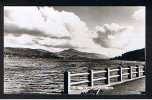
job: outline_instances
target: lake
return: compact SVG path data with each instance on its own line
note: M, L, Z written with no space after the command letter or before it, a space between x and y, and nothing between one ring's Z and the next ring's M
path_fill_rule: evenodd
M62 90L63 92L63 86L64 82L63 75L64 71L68 70L69 71L73 73L87 72L87 71L91 69L96 70L100 70L108 67L113 68L119 67L117 66L120 64L121 64L125 67L132 65L140 64L144 64L146 62L126 61L114 61L110 60L92 61L60 61L51 59L33 58L13 57L4 56L4 93L7 94L13 94L28 93L32 93L51 94L61 94ZM115 90L116 89L114 93L118 92L117 94L124 92L123 90L129 91L131 90L126 90L128 89L127 86L124 85L124 87L118 86L115 87ZM138 83L142 84L140 89L140 91L145 91L145 85L144 80L139 82ZM78 80L82 80L86 78L87 77L77 77L74 79ZM136 86L136 84L132 85L131 86L132 90L131 91L135 91L138 89L133 87ZM100 82L95 83L99 85L102 84L104 83L102 82L98 81ZM87 86L87 84L84 84L84 86ZM99 76L101 75L97 75L97 77Z

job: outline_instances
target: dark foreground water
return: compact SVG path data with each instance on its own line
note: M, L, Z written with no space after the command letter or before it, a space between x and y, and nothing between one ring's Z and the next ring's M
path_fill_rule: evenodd
M64 82L63 75L64 77L63 72L67 70L73 73L86 72L90 69L96 70L100 70L105 68L108 67L114 68L118 66L118 64L122 64L125 67L131 65L135 66L137 64L144 64L144 62L139 62L113 61L93 61L95 62L77 61L70 62L66 61L56 61L49 59L24 58L16 57L4 57L4 93L7 94L29 93L33 93L52 94L60 94L63 90L63 80ZM131 83L131 85L126 84L124 85L116 86L113 93L116 94L130 93L126 91L145 91L145 83L143 78L141 81L136 81L135 83ZM74 79L79 80L83 80L87 78L88 77L77 77ZM99 81L99 82L95 83L99 85L102 84L104 83ZM88 84L84 84L85 87Z

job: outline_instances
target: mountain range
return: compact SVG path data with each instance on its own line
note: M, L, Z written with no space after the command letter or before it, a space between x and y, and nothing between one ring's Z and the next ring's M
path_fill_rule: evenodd
M7 56L15 56L26 57L43 58L62 59L60 60L94 60L109 59L107 56L99 54L93 53L81 52L77 50L73 49L69 49L59 52L51 52L44 50L40 49L36 49L22 48L17 48L5 47L4 50L4 55ZM132 51L122 54L122 56L118 56L118 57L111 58L111 60L122 60L139 61L144 61L145 59L145 54L144 50L146 49L138 49L140 50L136 50Z
M102 55L94 53L81 52L77 50L73 49L70 49L59 52L50 52L45 50L37 49L21 48L17 48L5 47L4 50L4 55L14 56L27 57L33 57L37 58L35 57L46 58L60 59L71 60L80 60L84 59L82 60L86 59L84 60L91 59L104 59L108 58L104 55Z

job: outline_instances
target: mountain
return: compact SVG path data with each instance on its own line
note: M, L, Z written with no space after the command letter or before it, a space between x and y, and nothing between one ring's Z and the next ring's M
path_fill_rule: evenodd
M96 59L105 59L108 58L104 55L97 54L93 53L81 52L77 50L71 49L66 50L59 52L54 53L52 52L47 51L39 49L35 49L23 48L15 48L7 47L5 48L4 49L4 55L7 56L5 55L12 56L28 57L33 57L37 58L35 57L46 58L53 58L57 59L72 60L81 60Z
M132 51L122 54L122 56L119 56L111 59L123 60L136 61L145 61L145 49L143 48L144 49L140 49Z
M8 47L4 48L4 55L14 56L27 57L34 57L47 58L51 58L49 57L54 58L60 58L54 53L53 53L43 50L39 49L35 49L23 48L15 48Z
M77 50L73 49L67 49L69 50L65 50L61 52L58 52L58 56L59 55L64 58L67 59L78 59L76 60L81 59L106 59L108 58L104 55L93 53L81 52Z

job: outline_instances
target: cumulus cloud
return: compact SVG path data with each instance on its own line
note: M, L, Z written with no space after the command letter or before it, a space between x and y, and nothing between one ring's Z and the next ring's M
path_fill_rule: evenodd
M132 32L133 27L129 26L123 26L115 23L102 25L98 25L95 30L89 30L86 23L79 18L74 12L60 11L56 10L52 7L10 7L5 6L4 9L4 46L7 47L20 47L25 48L42 49L47 50L53 52L61 51L68 48L74 48L81 51L86 52L88 52L104 54L107 56L111 57L122 54L125 48L134 48L136 44L135 37L136 36L134 32ZM133 43L131 47L127 47L129 43ZM141 38L137 40L139 40L143 37L139 37Z
M61 43L62 45L63 43L60 42L63 42L64 41L57 42L59 43L55 42L51 41L53 42L49 42L53 44L53 45L48 46L50 47L45 46L48 44L44 45L45 42L43 42L44 39L43 38L38 41L38 37L33 36L25 34L24 34L20 36L15 36L11 34L7 34L4 39L4 46L7 47L14 47L27 48L38 49L42 49L47 50L52 52L56 52L64 50L63 48L53 48L55 47L52 47L56 45ZM41 43L38 42L41 41Z
M43 34L43 32L37 29L33 29L23 28L20 27L15 24L11 24L5 23L5 27L4 30L5 34L8 34L13 33L13 35L19 36L23 34L27 34L39 36L45 36L47 35Z
M96 28L96 32L98 35L95 39L94 37L94 41L98 44L106 48L115 48L122 49L129 43L129 39L128 37L131 32L131 30L134 28L130 26L122 26L118 24L114 23L111 24L105 24L101 26L97 26Z
M62 11L60 12L56 10L52 7L19 7L21 8L15 7L4 7L4 15L8 16L4 17L4 21L5 41L4 46L16 45L20 46L24 44L17 43L17 38L20 42L25 34L29 37L31 36L32 38L27 38L27 40L25 44L23 45L28 45L30 48L32 43L33 46L34 45L39 45L40 47L53 48L63 49L64 48L89 48L91 44L93 46L95 45L92 39L93 35L88 29L86 23L81 20L78 16L71 12ZM16 40L12 39L10 40L7 38L15 38L13 37L17 36ZM28 42L28 40L32 39L31 43ZM15 41L16 42L11 42L11 41ZM48 51L52 51L51 49Z
M21 35L27 33L25 34L36 35L48 36L57 37L69 37L69 33L68 32L62 24L64 23L60 22L59 21L60 18L61 20L62 16L59 18L58 17L60 16L58 11L58 13L52 8L40 8L45 12L49 10L50 10L50 13L46 14L48 21L44 21L43 17L39 10L38 11L37 7L19 7L21 8L15 7L5 7L4 10L4 15L10 16L8 17L4 17L4 29L6 33L9 32L14 32L14 34L20 33ZM53 19L52 15L54 15L54 19ZM57 20L54 20L55 18ZM15 28L10 28L13 27Z
M48 35L46 34L42 31L38 29L33 29L23 28L19 26L18 26L15 24L5 23L5 28L4 29L5 35L8 34L12 34L13 32L13 35L18 36L20 36L24 34L28 34L34 36L40 36L52 38L59 39L70 39L70 37L68 36L61 36L63 37L54 36L50 34Z
M132 16L133 18L139 21L144 21L145 19L145 7L142 7L142 8L134 12Z

